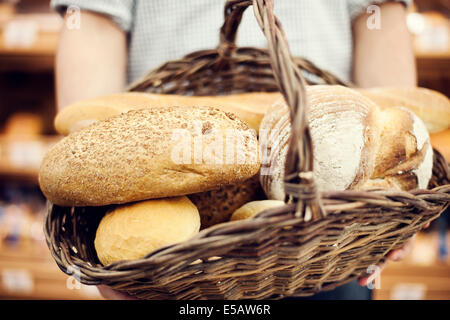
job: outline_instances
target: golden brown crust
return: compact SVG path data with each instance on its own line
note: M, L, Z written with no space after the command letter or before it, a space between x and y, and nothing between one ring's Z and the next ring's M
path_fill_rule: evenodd
M56 116L54 122L55 128L57 132L63 135L67 135L78 130L82 129L95 121L104 120L130 110L137 110L147 107L151 103L157 107L158 100L151 97L144 93L126 92L128 93L120 93L83 100L70 105L61 110Z
M283 98L279 92L258 92L220 96L188 96L131 92L124 92L80 101L69 106L60 111L55 119L55 127L58 132L64 135L77 131L95 121L103 120L124 112L144 108L170 106L211 106L235 114L258 132L261 121L271 105ZM404 106L417 115L424 121L428 129L432 134L450 127L450 100L439 92L424 88L379 87L367 89L355 89L382 107Z
M379 142L376 146L375 159L370 177L370 179L366 179L361 183L354 186L354 188L369 188L373 186L378 186L386 188L394 188L404 190L410 190L418 187L419 182L414 170L417 170L424 161L429 145L429 137L419 137L420 133L414 131L415 122L420 120L414 118L412 113L408 109L400 107L380 107L376 113L375 122L372 123L377 129L377 135L379 138ZM419 139L426 139L423 145L419 145Z
M48 152L42 163L39 176L40 186L45 196L53 203L64 206L98 206L125 203L147 199L182 195L207 191L225 185L241 182L253 176L258 172L260 164L257 154L257 141L255 132L233 115L213 108L203 107L165 107L130 111L97 123L89 127L65 137ZM227 150L237 146L241 147L240 159L229 157ZM226 140L229 131L236 135L236 140ZM174 136L176 129L179 134ZM225 150L221 155L220 150ZM222 141L216 140L222 137Z
M102 218L97 229L94 243L98 258L103 265L108 265L116 261L138 259L163 246L178 243L186 240L198 233L200 226L200 218L197 208L186 196L180 197L150 200L118 206L112 209Z
M116 115L132 110L147 108L177 106L206 106L215 107L226 112L232 112L248 124L250 128L258 131L260 122L268 108L272 103L281 98L280 93L268 93L264 92L252 93L236 94L224 96L188 96L131 92L125 92L83 100L68 106L59 112L55 119L55 128L60 134L65 135L75 132L98 120L103 120Z
M368 97L381 107L395 107L399 106L404 107L411 111L423 120L429 132L434 133L442 131L450 127L450 100L444 95L436 91L425 88L417 87L377 87L379 88L357 89L359 92Z

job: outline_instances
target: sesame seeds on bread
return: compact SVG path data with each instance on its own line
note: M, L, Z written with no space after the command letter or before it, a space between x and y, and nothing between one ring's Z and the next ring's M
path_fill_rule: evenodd
M96 123L64 138L50 149L44 158L40 169L39 178L40 187L44 194L52 203L63 206L98 206L127 203L147 199L185 195L214 189L219 186L232 184L244 181L257 173L260 166L256 133L245 123L232 114L211 107L157 107L149 109L133 110Z

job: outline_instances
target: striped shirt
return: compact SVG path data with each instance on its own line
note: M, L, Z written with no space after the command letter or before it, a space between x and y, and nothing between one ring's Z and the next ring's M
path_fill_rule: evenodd
M187 54L198 50L215 48L219 41L219 30L223 22L224 0L53 0L50 6L62 14L71 6L109 16L114 21L128 34L128 81L132 82L167 61L181 58ZM307 58L323 69L328 70L344 80L351 80L353 42L351 25L354 18L365 11L369 5L383 2L386 0L276 0L274 9L276 15L282 23L293 55ZM266 41L250 7L245 12L238 32L237 46L266 47ZM401 0L408 6L412 0Z

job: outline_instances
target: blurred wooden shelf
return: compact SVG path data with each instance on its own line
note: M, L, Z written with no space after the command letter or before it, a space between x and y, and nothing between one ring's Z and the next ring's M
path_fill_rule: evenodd
M450 63L450 53L445 54L431 53L426 54L416 55L416 61L419 74L423 76L426 75L441 76L449 77Z
M440 60L450 59L450 48L449 50L443 51L423 51L417 50L415 51L415 55L416 59L431 59Z
M436 90L442 93L448 97L450 97L450 52L420 52L416 54L416 61L417 73L420 86Z
M14 71L33 72L52 71L59 37L59 30L62 22L59 16L55 13L50 13L46 14L15 14L0 23L0 71Z
M30 46L9 46L5 44L4 37L4 31L0 31L0 37L4 40L0 42L0 54L2 55L9 56L7 55L14 56L54 56L57 47L58 37L58 33L48 32L39 32L35 40Z
M430 68L433 70L438 70L443 66L447 71L450 67L450 47L445 50L427 50L415 48L415 54L416 62L418 63L418 67L421 68L425 67Z
M439 241L437 232L432 232L428 233L419 233L414 247L411 253L404 261L398 262L394 262L390 261L382 272L379 278L379 288L373 290L375 300L409 299L418 300L450 300L450 259L449 255L445 260L441 260L438 255L439 250L438 245ZM450 232L448 232L446 239L448 249L450 246Z
M50 254L48 249L44 243L30 243L26 245L16 246L1 245L0 250L0 299L58 299L71 300L102 299L96 287L83 285L76 281L76 276L72 277L65 274L59 269Z
M38 173L41 160L47 150L61 138L58 136L40 136L32 138L26 138L20 139L14 138L4 135L0 135L0 177L11 178L15 180L24 181L34 183L38 183Z
M54 68L54 56L38 55L22 55L0 54L0 72L16 71L29 73L52 72Z
M5 178L11 181L17 181L29 184L36 184L38 181L38 169L22 168L17 168L6 163L0 163L0 178Z

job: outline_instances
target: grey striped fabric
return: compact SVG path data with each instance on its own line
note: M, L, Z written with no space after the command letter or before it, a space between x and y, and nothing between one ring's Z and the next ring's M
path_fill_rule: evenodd
M104 14L111 17L129 36L128 82L133 81L167 61L180 58L193 51L217 47L219 36L219 29L223 21L224 0L51 0L51 6L63 15L68 6L74 5L82 9ZM296 56L308 58L322 68L330 71L345 80L351 80L352 56L352 41L351 22L356 16L365 11L369 5L386 1L384 0L275 0L275 13L280 20L286 33L292 53ZM251 9L245 11L238 35L237 44L243 46L266 47L266 42ZM413 0L401 0L406 6Z

